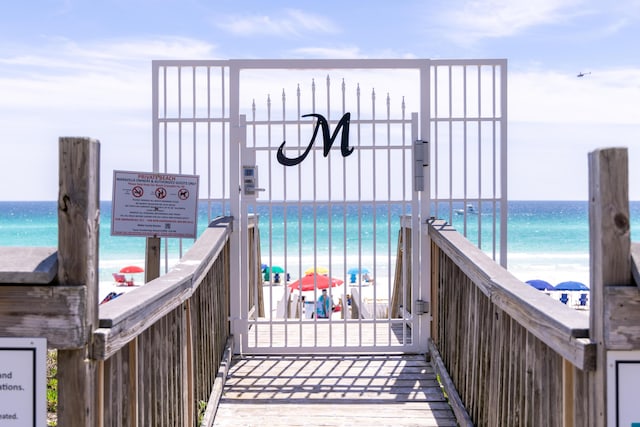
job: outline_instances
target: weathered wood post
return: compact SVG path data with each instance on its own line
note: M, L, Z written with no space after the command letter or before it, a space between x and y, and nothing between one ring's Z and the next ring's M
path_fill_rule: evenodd
M98 327L98 293L99 277L98 272L99 220L99 184L100 160L99 141L86 138L61 137L59 141L59 185L58 208L58 279L60 285L85 288L84 308L76 319L76 327L84 338L84 346L76 349L58 351L58 379L59 383L58 424L64 426L97 426L99 418L97 414L97 364L89 354L92 331Z
M597 343L597 361L596 369L590 376L589 408L592 410L590 426L607 426L607 401L616 397L607 395L607 350L630 350L634 346L639 349L640 338L626 334L621 330L630 326L629 321L636 317L623 315L622 311L628 312L629 308L625 308L625 299L629 299L629 290L637 296L638 290L632 283L630 252L630 227L628 189L628 157L626 148L598 149L589 154L589 213L590 235L590 280L591 286L590 321L591 339Z

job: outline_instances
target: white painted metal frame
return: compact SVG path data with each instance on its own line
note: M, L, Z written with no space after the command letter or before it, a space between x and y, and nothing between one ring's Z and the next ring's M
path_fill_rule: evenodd
M272 70L293 74L300 70L314 70L319 73L311 85L311 104L302 105L299 84L296 93L295 112L288 117L286 98L290 95L283 89L281 96L271 98L270 93L280 94L280 87L272 88L262 109L264 117L256 117L256 109L260 110L254 101L247 122L247 148L250 165L256 155L261 155L260 170L261 184L267 191L257 199L245 198L241 204L243 215L262 206L269 208L265 219L268 224L263 230L272 230L278 225L273 223L271 212L293 206L299 212L306 209L313 209L314 224L325 222L329 225L328 244L333 245L335 240L346 239L346 233L332 235L332 219L323 219L320 211L342 206L342 226L346 228L346 205L363 209L366 203L383 206L386 201L377 194L369 200L362 196L361 170L362 156L356 152L358 172L358 193L355 199L346 197L346 177L346 160L340 158L337 146L326 159L320 156L321 142L317 140L316 145L305 162L312 167L311 182L312 192L304 195L301 168L295 173L274 162L276 150L284 139L290 139L296 156L306 147L313 124L307 119L302 119L301 115L312 112L324 114L333 128L346 109L345 83L339 84L341 91L337 112L332 106L331 76L327 76L325 85L323 77L336 70L350 70L409 69L416 70L415 86L430 80L420 75L429 71L428 61L410 61L401 61L248 61L238 64L238 75L254 69L267 73ZM425 348L427 335L421 336L419 331L429 332L427 327L419 327L417 315L406 319L381 318L357 320L337 319L321 320L304 319L304 315L291 318L274 316L267 298L267 315L263 318L248 317L241 320L248 323L241 328L249 332L243 336L242 351L249 353L273 353L319 351L377 352L402 351L417 351ZM387 126L386 138L391 138L389 126L405 126L403 146L394 149L403 151L408 166L400 166L403 178L410 170L413 139L419 139L417 116L413 129L409 118L390 118L390 101L387 96L386 117L376 117L375 91L371 92L372 103L370 117L365 119L360 109L362 98L358 87L357 112L353 112L351 127L356 129L352 138L357 149L372 151L374 160L376 151L391 152L394 143L387 141L377 145L375 138L385 136L372 130L373 141L370 146L361 146L362 127ZM302 277L307 266L320 266L321 255L317 249L320 231L318 225L314 225L312 231L314 243L312 261L305 265L300 261L293 265L289 261L289 255L281 258L285 269L297 278ZM341 251L328 250L329 275L339 277L348 283L346 241ZM393 276L391 272L396 249L396 236L389 231L386 235L387 269L386 293L390 295ZM323 164L329 164L328 168L341 170L343 182L329 183L327 191L323 189L318 175L323 173ZM403 196L398 202L406 201L414 212L420 212L419 195L411 191L412 177L407 175L403 185L410 197ZM263 260L268 260L267 264L273 264L274 237L267 233L261 233L269 236L269 254L263 254ZM416 252L413 278L416 284L420 283L420 257ZM287 190L292 174L294 180L298 179L297 194L288 194ZM390 326L403 330L401 342L395 343ZM387 163L379 172L387 176L386 181L392 181L389 156ZM419 215L415 215L416 242L420 241ZM293 258L304 258L303 245L299 244ZM284 241L286 249L294 243L287 241L289 234L285 225ZM361 260L363 248L359 246L356 265L364 265ZM296 223L300 242L303 224L299 218ZM284 187L283 193L275 196L273 186ZM375 302L376 285L372 287L374 294L374 308L383 304ZM321 96L326 85L326 97L321 101L315 100ZM378 264L373 264L374 276L378 276ZM320 293L317 289L311 296L315 301ZM232 64L230 71L233 80L236 72ZM241 314L248 313L248 307L242 307ZM362 221L358 219L358 228L363 228ZM363 292L362 287L357 287L354 292ZM336 197L331 191L344 193ZM381 167L374 161L371 168ZM421 292L414 287L414 296ZM421 127L428 129L426 120ZM377 251L374 247L373 254L375 260ZM375 222L372 231L377 234ZM377 81L385 89L383 81ZM315 84L323 89L315 90ZM337 293L334 287L329 293ZM280 137L271 135L280 132ZM283 173L282 180L276 177ZM327 175L330 182L332 173ZM252 290L244 289L245 294Z
M339 118L329 99L337 96L328 88L326 98L313 102L315 111L288 111L291 83L299 71L325 70L324 75L359 69L363 76L375 75L376 89L384 93L387 89L384 74L400 70L415 70L419 75L408 92L420 94L418 102L408 107L408 112L419 111L413 125L408 117L401 120L390 117L375 118L375 91L371 92L373 111L369 117L352 117L352 129L367 126L410 126L410 142L417 139L429 141L429 165L426 169L423 195L411 202L411 210L420 214L411 216L415 252L411 268L414 282L414 298L430 302L428 235L421 233L421 220L432 216L447 217L451 223L461 222L460 230L483 247L490 241L489 253L506 266L506 157L506 117L506 60L417 60L240 60L218 61L153 61L153 171L197 174L201 176L200 198L207 200L209 217L233 214L235 235L232 245L231 324L240 346L235 351L269 353L325 351L424 351L429 334L429 315L420 316L420 324L413 325L411 341L400 347L379 342L353 345L332 341L323 344L318 339L318 321L309 321L315 341L311 347L289 342L287 348L259 343L255 331L266 324L268 333L273 335L274 327L303 326L300 320L260 320L249 317L246 256L250 250L246 233L247 213L263 209L284 209L286 198L279 202L268 192L257 199L241 199L239 169L244 164L260 163L266 153L275 153L271 144L279 145L278 132L294 145L305 146L308 140L311 119L300 119L301 114L318 111L328 117L332 133ZM346 160L340 157L339 136L328 158L322 157L320 137L307 160L314 165L313 176L321 172L322 161L339 170ZM245 91L259 91L263 87L269 87L269 103L282 106L282 110L266 107L270 114L281 117L258 117L266 109L260 100L249 107ZM288 70L287 79L278 81L279 87L270 87L268 77L257 84L246 77L264 71L266 77L280 70ZM282 171L275 171L270 167L259 169L262 186L272 187L284 182L276 179ZM315 193L313 199L293 202L296 210L316 206L323 200ZM471 202L484 214L486 209L490 215L453 214ZM268 215L259 219L261 229L271 231L275 226ZM347 334L352 322L331 322L333 326L342 327L341 334ZM349 96L341 98L343 112L348 109ZM299 262L295 276L302 274L303 266ZM365 320L357 324L372 325L378 321ZM273 253L263 254L263 259L273 260ZM387 102L387 111L395 111L390 106L397 98ZM364 199L359 195L356 205L362 207ZM260 146L265 138L272 138L267 146ZM169 252L165 251L166 265L170 265ZM325 85L322 78L316 77L316 84ZM314 250L313 263L317 265L317 254ZM389 281L394 275L388 265ZM299 240L306 234L299 230ZM386 251L396 251L389 244Z
M507 60L445 60L433 61L431 77L431 180L431 198L434 209L431 215L447 220L468 238L503 266L507 265ZM474 210L467 211L469 204Z

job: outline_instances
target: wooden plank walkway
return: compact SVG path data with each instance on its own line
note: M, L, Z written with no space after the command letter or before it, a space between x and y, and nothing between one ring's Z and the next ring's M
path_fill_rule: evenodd
M214 426L375 426L457 426L456 419L439 386L433 369L422 355L274 355L234 357L215 419Z

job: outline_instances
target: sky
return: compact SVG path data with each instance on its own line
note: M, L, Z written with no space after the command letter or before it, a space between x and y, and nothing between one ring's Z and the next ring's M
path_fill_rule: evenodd
M512 200L588 200L588 153L600 147L628 147L629 153L630 200L640 200L640 57L636 43L640 38L640 0L601 1L587 0L431 0L348 2L344 1L138 0L36 0L5 2L0 9L0 200L56 200L58 188L58 137L63 136L87 136L101 140L101 199L110 199L113 169L151 171L151 61L158 59L299 59L418 58L451 59L506 58L508 62L508 198Z

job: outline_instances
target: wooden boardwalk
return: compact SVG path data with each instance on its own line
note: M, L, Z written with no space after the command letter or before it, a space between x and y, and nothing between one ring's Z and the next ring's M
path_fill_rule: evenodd
M247 356L234 358L217 412L214 426L342 426L457 426L456 419L440 388L431 365L420 355L299 355L273 356Z

